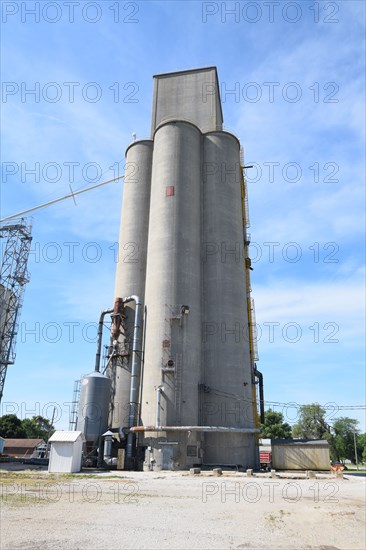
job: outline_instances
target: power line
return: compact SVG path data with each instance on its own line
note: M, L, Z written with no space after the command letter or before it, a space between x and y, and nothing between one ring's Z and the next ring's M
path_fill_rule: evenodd
M108 184L124 178L124 176L120 176L115 178L114 178L105 182L99 183L93 186L78 190L74 192L71 189L71 193L62 197L52 200L42 204L6 217L0 220L0 223L2 223L9 220L23 215L45 207L56 203L69 198L74 198L75 196L97 188Z
M325 410L331 410L335 411L342 410L366 410L366 405L339 405L335 403L327 403L323 405L316 403L314 404L318 406ZM219 390L209 388L207 393L213 393L219 397L226 398L233 398L236 400L244 402L252 402L252 399L246 399L236 394L224 392ZM279 406L289 408L300 408L312 404L301 404L294 402L280 402L264 400L263 403L268 406Z
M318 403L314 404L326 410L366 410L366 405L339 405L335 403L326 403L324 406ZM293 407L293 408L297 407L301 407L311 405L314 403L308 404L299 404L294 402L282 403L284 402L267 401L263 402L268 405L288 407L288 408Z

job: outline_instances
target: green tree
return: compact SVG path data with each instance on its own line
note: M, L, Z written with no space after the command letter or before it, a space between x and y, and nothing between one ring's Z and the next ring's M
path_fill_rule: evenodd
M14 414L8 414L0 417L0 436L4 438L26 438L26 433L22 424L22 421Z
M366 433L362 434L357 436L357 450L358 456L360 461L364 463L366 462Z
M354 433L358 434L358 429L357 427L359 423L357 420L346 417L340 417L333 423L334 439L334 444L336 455L336 459L341 461L348 460L355 463Z
M260 427L260 436L263 438L268 438L273 439L282 438L286 439L291 438L291 426L287 423L284 422L283 414L279 412L273 411L272 409L268 409L265 413L264 423Z
M26 419L22 420L22 425L26 434L26 438L42 438L47 442L50 436L54 433L55 429L54 427L48 419L41 416L34 416L30 419Z
M315 439L327 439L329 438L325 435L330 433L330 426L325 421L326 410L318 404L315 403L301 406L299 410L299 420L293 427L292 432L294 438Z

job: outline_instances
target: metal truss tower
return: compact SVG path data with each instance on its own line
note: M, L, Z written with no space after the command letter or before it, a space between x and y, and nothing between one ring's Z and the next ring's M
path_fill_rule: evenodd
M1 401L3 393L8 364L14 364L15 358L15 348L18 325L23 299L24 287L29 280L29 275L27 270L27 266L31 243L31 225L25 218L21 218L0 226L0 238L6 239L2 248L2 254L0 278L0 401Z

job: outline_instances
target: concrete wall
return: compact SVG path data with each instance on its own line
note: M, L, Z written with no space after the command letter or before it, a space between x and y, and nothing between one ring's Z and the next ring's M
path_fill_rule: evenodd
M156 128L163 122L170 120L187 120L198 126L203 133L214 130L221 130L223 121L222 114L218 81L216 67L210 67L205 69L191 70L154 76L154 87L151 134L153 136Z
M155 425L158 412L161 425L198 425L198 385L201 379L201 261L200 256L201 222L200 180L201 168L201 134L195 126L184 122L176 122L163 125L156 132L154 140L154 151L152 175L152 185L146 285L146 345L141 419L145 425ZM163 385L158 409L156 387ZM189 315L182 314L181 305L189 305ZM176 440L177 435L167 434L168 439ZM182 463L183 458L175 458ZM169 361L174 362L171 368Z
M120 229L119 245L114 298L122 298L133 294L139 296L144 304L148 232L149 224L151 177L153 145L151 140L136 142L130 145L126 152L126 163L122 209L122 221ZM110 418L110 425L114 428L127 425L129 404L131 371L131 353L128 357L119 356L113 370L110 368L109 375L112 380L112 398ZM132 302L125 306L126 322L126 334L120 337L119 342L121 350L131 347L133 335L133 325L135 304Z
M142 253L141 262L127 264L119 259L116 278L116 298L138 293L146 304L144 368L141 407L141 424L145 426L219 426L233 428L254 428L245 277L244 267L240 167L240 144L234 136L221 130L222 117L216 68L155 76L152 127L153 141L132 145L126 157L143 167L142 189L125 187L120 238L120 251L128 242L137 242ZM254 435L234 433L210 433L170 430L159 432L150 431L139 437L139 444L147 447L145 469L183 469L198 463L239 464L245 467L257 467L257 452ZM130 384L129 362L127 358L115 371L114 401L115 409L122 404L127 412ZM122 414L115 416L113 427L127 425ZM183 313L182 306L188 306L189 314ZM133 317L132 313L127 316L131 325Z
M253 416L251 372L250 362L244 264L242 252L244 248L240 179L240 144L233 135L223 132L216 132L204 135L203 192L203 306L203 326L204 380L206 388L204 395L204 425L254 428ZM252 465L255 439L244 434L218 434L210 433L205 435L205 450L204 461L210 463L222 462L235 464Z

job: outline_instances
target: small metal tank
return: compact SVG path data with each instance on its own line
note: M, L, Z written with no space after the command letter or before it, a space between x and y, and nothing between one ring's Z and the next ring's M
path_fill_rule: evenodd
M86 441L87 452L91 452L93 448L98 446L99 437L107 430L108 426L109 403L111 384L111 380L106 376L98 372L94 372L82 378L79 404L77 426L77 430L83 431Z

